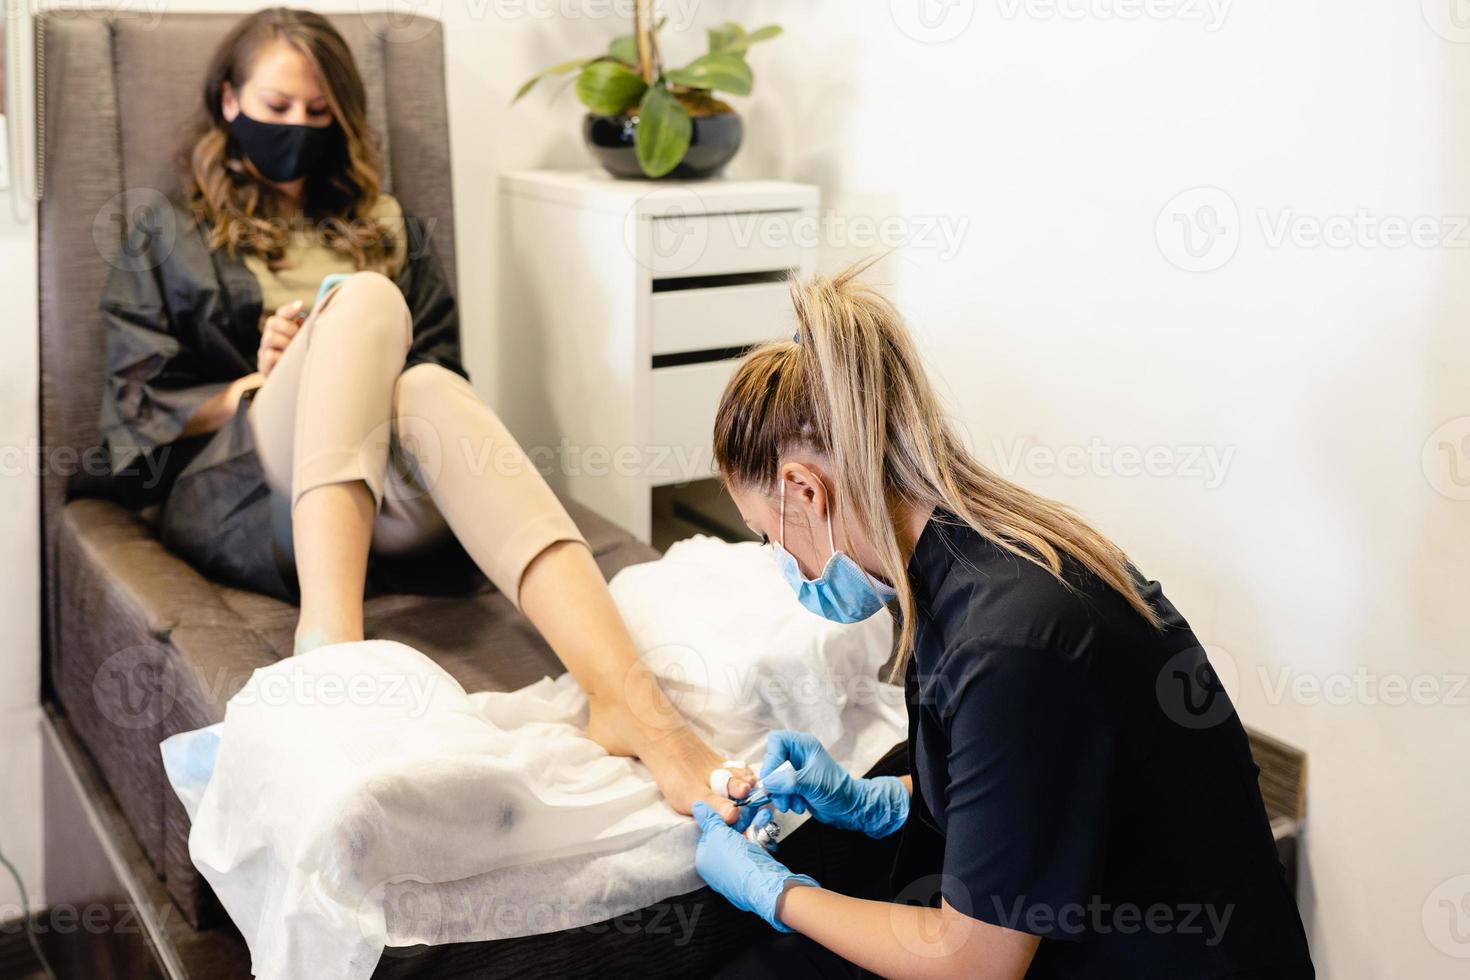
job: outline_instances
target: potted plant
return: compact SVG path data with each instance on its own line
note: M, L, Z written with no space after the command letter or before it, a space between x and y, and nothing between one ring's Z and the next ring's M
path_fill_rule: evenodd
M554 65L524 83L511 101L519 101L543 79L576 72L574 86L578 99L589 109L583 124L583 137L606 170L618 177L704 178L718 174L739 149L743 134L742 120L732 107L714 96L716 92L745 96L752 90L753 74L745 56L751 45L779 36L781 28L773 24L748 32L733 21L708 30L709 51L682 68L667 69L661 64L657 36L665 20L653 21L653 0L636 0L633 34L613 39L606 53Z

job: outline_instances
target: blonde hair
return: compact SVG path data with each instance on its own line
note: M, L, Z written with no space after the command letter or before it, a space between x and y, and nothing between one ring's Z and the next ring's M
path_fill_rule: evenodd
M1122 596L1137 613L1157 628L1160 619L1140 592L1124 552L1066 507L1031 492L987 469L968 452L949 425L900 314L886 298L857 278L872 262L863 262L835 276L790 284L798 327L796 340L766 344L749 353L724 390L715 421L713 456L727 486L774 491L782 458L798 449L820 454L830 462L831 481L846 522L853 522L872 545L884 576L896 587L902 618L895 676L912 653L915 633L915 603L893 517L900 506L947 509L996 546L1048 570L1062 582L1063 556L1068 555Z

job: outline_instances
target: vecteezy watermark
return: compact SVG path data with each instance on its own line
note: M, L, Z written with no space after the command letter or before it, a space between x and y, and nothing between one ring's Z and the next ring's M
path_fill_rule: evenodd
M1257 669L1258 679L1266 702L1274 706L1286 702L1300 705L1365 706L1470 707L1470 673L1428 674L1380 673L1361 666L1349 671L1321 673L1298 671L1286 665L1275 669L1260 665Z
M1425 22L1434 33L1451 42L1465 44L1470 43L1470 0L1420 0L1421 11Z
M554 444L522 446L512 438L446 438L430 419L410 413L375 427L359 446L360 459L380 467L383 454L388 453L391 463L386 492L399 500L414 498L432 490L447 466L477 478L490 474L509 478L533 471L544 477L648 477L662 484L683 483L714 476L713 451L708 445L581 443L564 438ZM0 449L0 466L6 463L6 453ZM400 401L409 397L409 392L400 392Z
M473 21L492 19L503 21L519 20L596 21L612 20L630 26L633 20L636 0L456 0L456 8L463 17ZM371 31L389 42L412 42L428 36L443 19L444 0L390 0L385 7L380 0L359 0L358 9L360 18ZM658 6L660 18L667 18L667 27L675 32L681 32L693 26L701 0L661 0Z
M127 272L145 272L156 268L164 262L172 252L177 238L177 223L173 207L162 192L153 188L130 188L112 196L94 216L92 227L93 242L98 252L110 265Z
M888 684L875 675L847 673L814 666L791 674L785 673L775 674L753 668L726 665L726 682L737 703L748 705L761 704L779 709L788 706L817 707L833 707L882 704L885 700L882 693L885 689L896 691L896 686Z
M390 0L385 4L378 0L371 2L358 1L358 17L370 31L385 41L393 43L410 43L427 37L438 27L443 18L444 0Z
M735 213L721 217L731 222L731 239L742 249L756 246L777 250L785 247L896 251L933 253L940 261L948 261L957 256L970 229L969 215L941 214L843 215L832 210L794 220L771 220L759 213Z
M1155 239L1161 254L1176 267L1189 272L1209 272L1221 268L1233 258L1240 244L1242 230L1238 206L1229 194L1220 188L1212 186L1201 186L1182 192L1169 201L1158 214L1155 225Z
M1168 659L1157 674L1155 692L1158 704L1167 718L1179 726L1193 730L1211 728L1233 717L1236 711L1227 691L1238 686L1239 673L1235 660L1225 649L1216 645L1195 645L1179 651Z
M833 211L722 211L693 188L669 184L647 192L635 200L624 215L623 236L626 247L638 262L656 275L675 276L694 268L705 256L713 241L736 250L762 249L778 253L821 248L839 251L895 251L905 258L932 256L939 261L949 261L957 257L969 233L971 216L953 213L849 214Z
M641 195L628 207L623 219L624 246L636 261L656 275L678 275L694 267L706 253L710 239L711 207L697 191L690 187L673 184L655 187Z
M913 957L934 958L969 942L976 920L971 892L964 882L952 875L936 874L922 876L906 884L895 897L889 912L889 930L901 947ZM942 900L961 915L934 914L916 909L935 910Z
M663 730L684 726L686 718L706 716L714 704L723 712L738 710L741 715L762 717L779 728L851 706L894 708L902 703L902 688L879 677L878 670L849 672L822 664L794 664L784 654L778 666L759 652L742 651L732 658L726 645L718 652L672 641L648 648L623 677L624 701L646 726ZM948 677L920 672L918 703L935 706L944 715L955 706L955 688ZM768 571L773 581L780 577L773 561Z
M383 458L388 459L383 495L386 500L405 502L427 495L438 482L444 467L444 450L438 427L428 419L413 414L417 397L416 372L431 368L418 368L403 373L398 384L399 407L403 413L374 427L359 446L359 460L365 472L381 471ZM478 466L470 466L477 476L488 470L489 460L482 460ZM466 460L470 461L471 447L466 443ZM503 472L509 470L508 465L496 468Z
M67 478L80 475L103 479L111 475L124 476L139 483L142 489L153 489L159 486L167 469L173 446L162 446L128 460L115 475L110 454L104 447L94 447L84 450L69 446L43 446L33 438L21 443L0 445L0 477L39 476Z
M1071 936L1120 934L1125 935L1139 934L1200 936L1205 947L1216 947L1222 940L1235 910L1233 903L1221 906L1206 902L1156 903L1145 906L1127 902L1111 902L1094 895L1088 901L1058 904L1032 903L1021 895L1008 903L998 896L990 898L999 926L1035 934Z
M980 918L1017 931L1067 938L1089 936L1149 934L1195 937L1205 948L1217 947L1224 938L1235 911L1234 904L1182 901L1141 904L1094 895L1078 901L1061 903L1033 901L1027 896L974 895L961 879L943 874L923 876L905 886L895 900L895 909L890 915L890 929L903 947L916 956L932 957L959 946L968 938L947 933L950 928L964 928L966 923ZM936 906L941 898L962 916L923 919L912 906Z
M1421 911L1421 922L1426 937L1436 949L1447 956L1462 959L1470 958L1470 874L1461 874L1441 882L1427 896Z
M1458 501L1470 500L1470 416L1460 416L1444 423L1433 431L1422 446L1421 465L1425 478L1434 490L1447 498Z
M47 20L53 22L68 20L123 20L150 30L156 28L169 6L169 0L60 0L60 3L48 3L45 8ZM6 19L20 18L21 5L15 5L14 9L7 8Z
M259 672L229 700L232 706L297 707L337 707L341 706L403 708L408 718L422 717L428 709L439 679L432 675L408 673L356 672L312 672L292 670L288 671Z
M1362 208L1350 213L1323 215L1304 214L1287 207L1274 211L1262 208L1256 210L1256 216L1265 244L1272 249L1291 247L1302 249L1326 248L1333 249L1399 250L1405 248L1434 249L1461 249L1470 247L1470 217L1425 215L1379 215Z
M564 439L555 446L533 446L524 450L532 465L544 475L600 477L609 475L622 477L644 475L665 483L685 483L714 474L712 448L683 445L583 445ZM503 465L516 466L514 454L485 447Z
M1184 479L1198 482L1206 489L1215 489L1222 485L1235 455L1235 448L1198 444L1113 445L1095 437L1085 444L1072 444L1055 447L1033 442L1024 436L1008 440L992 439L992 453L1001 474L1011 479L1021 474L1042 478L1055 476L1076 477L1088 476L1132 478L1142 477Z
M1235 257L1249 224L1254 224L1261 243L1268 249L1393 251L1402 249L1457 250L1470 248L1470 215L1383 214L1364 209L1328 214L1305 213L1289 207L1252 209L1253 222L1244 221L1235 199L1218 187L1196 187L1175 196L1160 212L1155 222L1155 239L1160 252L1174 266L1189 272L1209 272L1222 268Z
M215 703L229 700L232 704L277 707L330 707L345 706L403 708L409 717L421 717L429 709L438 679L428 675L373 672L344 672L268 671L251 674L223 670L200 680L201 686ZM178 698L178 678L164 665L169 653L162 646L140 645L121 649L103 661L93 676L92 693L99 714L118 728L142 731L156 726L166 719Z
M33 910L29 924L24 917L25 911L19 904L0 903L0 936L21 933L27 930L36 935L64 935L86 934L143 935L144 927L137 910L130 902L107 903L97 902L80 905L74 903L62 902L46 906L44 910ZM171 910L155 908L154 911L167 916Z
M167 651L159 646L145 644L125 648L112 654L98 666L91 685L94 704L100 716L118 728L129 730L147 730L155 727L167 717L177 699L178 687L174 674L163 667Z
M637 0L456 0L469 18L478 20L492 17L501 20L528 19L566 21L615 21L631 30ZM657 7L659 18L667 18L666 29L680 33L694 26L703 0L658 0Z
M967 30L976 15L976 0L888 0L891 19L903 34L916 41L927 44L939 44L955 39Z
M437 944L534 935L569 930L595 935L615 934L667 937L674 948L685 946L692 940L704 903L660 902L632 911L618 912L616 907L605 902L587 901L563 893L555 901L529 901L511 894L468 891L458 883L427 884L408 876L398 876L367 890L359 904L359 922L382 923L387 936L430 938ZM383 955L391 957L414 956L420 951L418 947L386 948Z
M92 224L93 243L107 264L126 272L145 272L157 268L171 256L177 242L179 221L174 206L162 192L155 188L135 187L114 195L95 213ZM330 216L317 218L297 215L288 217L261 217L253 222L258 233L283 242L299 239L310 245L366 247L382 241L404 243L407 260L419 259L430 252L438 218L381 217L370 215L352 217Z
M664 483L685 483L713 475L713 451L707 446L660 444L634 445L583 444L564 439L553 445L535 445L523 448L511 441L466 442L449 450L460 452L470 472L477 474L490 470L505 475L517 473L529 465L546 478L555 474L568 477L625 477L646 476Z
M1113 21L1128 22L1137 21L1172 22L1198 24L1208 33L1217 32L1225 24L1234 0L995 0L1001 17L1008 20L1024 18L1041 21Z
M670 731L683 727L688 717L699 717L704 714L712 694L711 664L695 648L679 643L668 643L651 647L642 653L638 661L623 676L623 699L639 722L655 730Z

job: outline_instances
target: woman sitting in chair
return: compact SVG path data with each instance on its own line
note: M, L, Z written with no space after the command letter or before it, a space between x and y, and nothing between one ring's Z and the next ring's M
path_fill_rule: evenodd
M460 363L456 305L423 226L382 190L382 164L367 118L365 87L344 39L317 13L276 8L245 17L222 42L204 79L204 121L182 156L184 200L143 207L104 291L108 377L100 424L117 488L135 503L162 503L164 543L218 579L300 602L295 651L364 638L363 601L369 574L400 560L455 551L452 539L540 631L589 697L589 734L611 753L638 756L649 766L667 800L683 812L708 795L708 775L721 761L687 726L643 665L583 536L498 418L475 394ZM318 287L333 273L342 280L318 298ZM732 820L732 804L708 797Z

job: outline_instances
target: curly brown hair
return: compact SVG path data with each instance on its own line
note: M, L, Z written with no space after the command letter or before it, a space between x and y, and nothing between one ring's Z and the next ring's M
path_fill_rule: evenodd
M187 204L207 228L210 250L224 249L232 256L242 252L259 255L274 269L282 262L289 240L295 206L260 174L231 135L222 111L222 97L227 81L237 93L247 80L260 51L275 40L285 41L307 58L323 82L330 113L344 137L307 178L301 202L301 216L326 246L351 258L357 268L385 271L393 252L394 236L402 232L373 217L380 195L382 167L378 136L367 123L365 86L343 36L321 15L308 11L276 7L242 18L222 41L211 60L203 87L203 116L179 155Z

